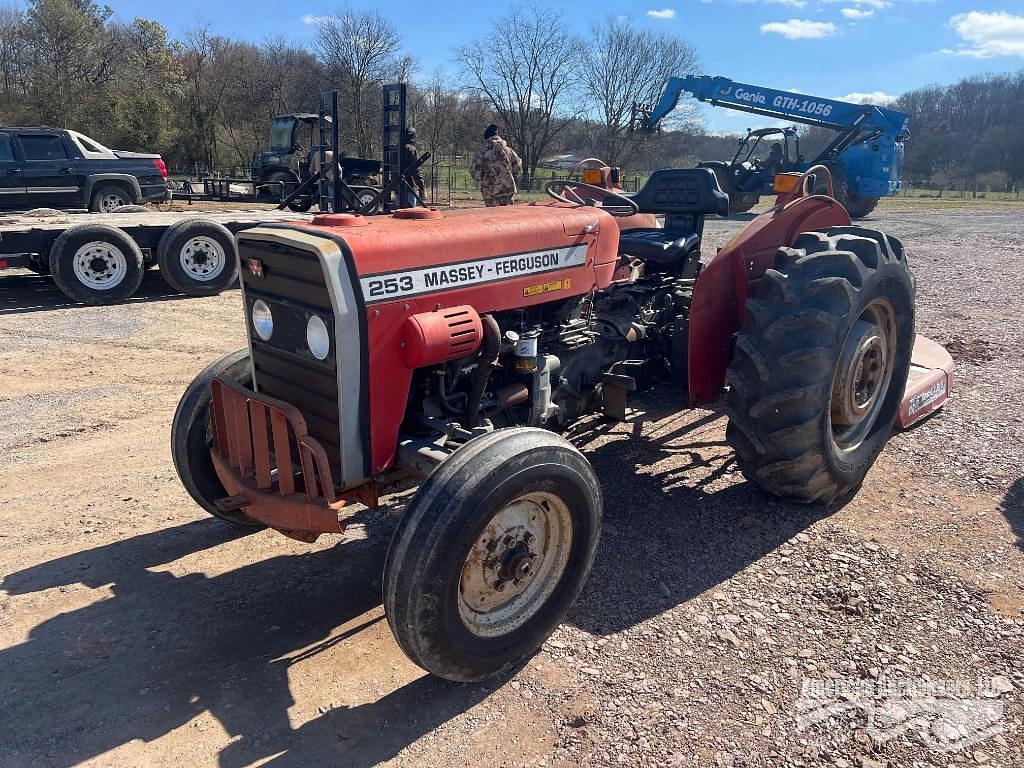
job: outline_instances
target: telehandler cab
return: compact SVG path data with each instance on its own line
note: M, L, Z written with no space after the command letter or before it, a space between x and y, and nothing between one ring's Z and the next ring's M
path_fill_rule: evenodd
M729 202L709 168L658 170L634 196L610 188L611 169L592 169L586 178L601 182L550 181L550 203L449 211L402 209L387 218L325 213L307 224L267 224L237 234L249 346L208 366L186 390L173 419L172 453L181 480L196 502L212 514L239 525L270 526L303 541L342 531L360 503L373 507L381 494L411 480L422 481L394 535L384 569L383 603L392 631L407 656L432 673L455 681L479 680L509 670L536 651L561 620L583 586L595 557L602 517L602 488L586 457L557 432L595 410L624 419L628 392L669 381L683 409L726 400L728 437L749 480L785 499L823 504L856 491L899 417L905 424L938 407L947 395L951 366L938 350L905 395L914 347L914 283L901 242L878 231L853 227L845 209L830 196L807 193L829 173L821 167L781 177L778 204L752 221L715 255L702 262L700 245L705 215L726 216Z

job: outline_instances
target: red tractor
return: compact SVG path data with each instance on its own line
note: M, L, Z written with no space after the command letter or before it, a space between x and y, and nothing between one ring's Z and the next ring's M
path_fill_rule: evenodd
M414 207L384 218L324 214L306 223L268 224L237 234L249 346L208 366L187 389L174 416L171 450L180 479L198 504L214 515L240 525L269 526L302 541L342 530L361 505L374 506L382 493L419 481L391 544L384 572L383 603L393 634L410 659L440 677L463 681L483 679L510 669L536 651L561 620L587 580L603 520L601 486L585 456L557 433L596 410L624 419L628 393L670 381L683 409L726 400L728 437L749 480L786 500L825 503L856 491L898 419L910 422L942 404L952 368L940 354L917 372L912 392L904 396L913 363L915 283L899 240L852 225L845 209L830 196L807 194L829 172L821 167L779 179L790 190L704 263L700 247L704 216L728 214L728 200L709 169L659 169L635 195L576 181L551 182L549 203L443 212Z

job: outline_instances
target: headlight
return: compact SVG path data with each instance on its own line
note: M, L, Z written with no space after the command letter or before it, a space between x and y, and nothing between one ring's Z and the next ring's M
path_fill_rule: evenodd
M306 338L308 347L313 356L320 360L324 360L328 356L330 349L330 338L327 327L321 317L314 315L308 319L306 330Z
M265 341L269 340L273 332L273 317L270 309L265 301L258 299L252 304L252 323L255 331L259 338Z

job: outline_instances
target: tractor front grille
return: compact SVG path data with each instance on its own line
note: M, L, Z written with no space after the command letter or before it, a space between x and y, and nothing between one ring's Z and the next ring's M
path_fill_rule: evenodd
M240 273L246 297L246 315L251 346L255 388L258 392L294 405L306 420L309 434L324 448L335 476L341 477L337 362L339 356L333 336L333 308L322 267L315 254L292 247L275 243L241 240L239 251L241 268ZM332 334L331 353L325 361L317 360L308 350L305 334L306 321L311 314L318 314ZM274 331L269 341L263 341L252 331L251 308L255 299L264 299L274 315ZM249 259L258 259L263 276L255 276L249 268Z

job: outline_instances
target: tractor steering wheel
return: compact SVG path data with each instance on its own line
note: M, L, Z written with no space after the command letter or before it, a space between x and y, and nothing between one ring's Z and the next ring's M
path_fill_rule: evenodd
M630 198L602 187L568 179L547 181L544 188L546 193L555 200L573 205L594 206L599 202L601 208L613 216L622 217L628 217L639 213L639 206ZM583 198L578 192L587 191L595 193L600 197L596 200ZM612 205L606 205L606 200L614 201Z

